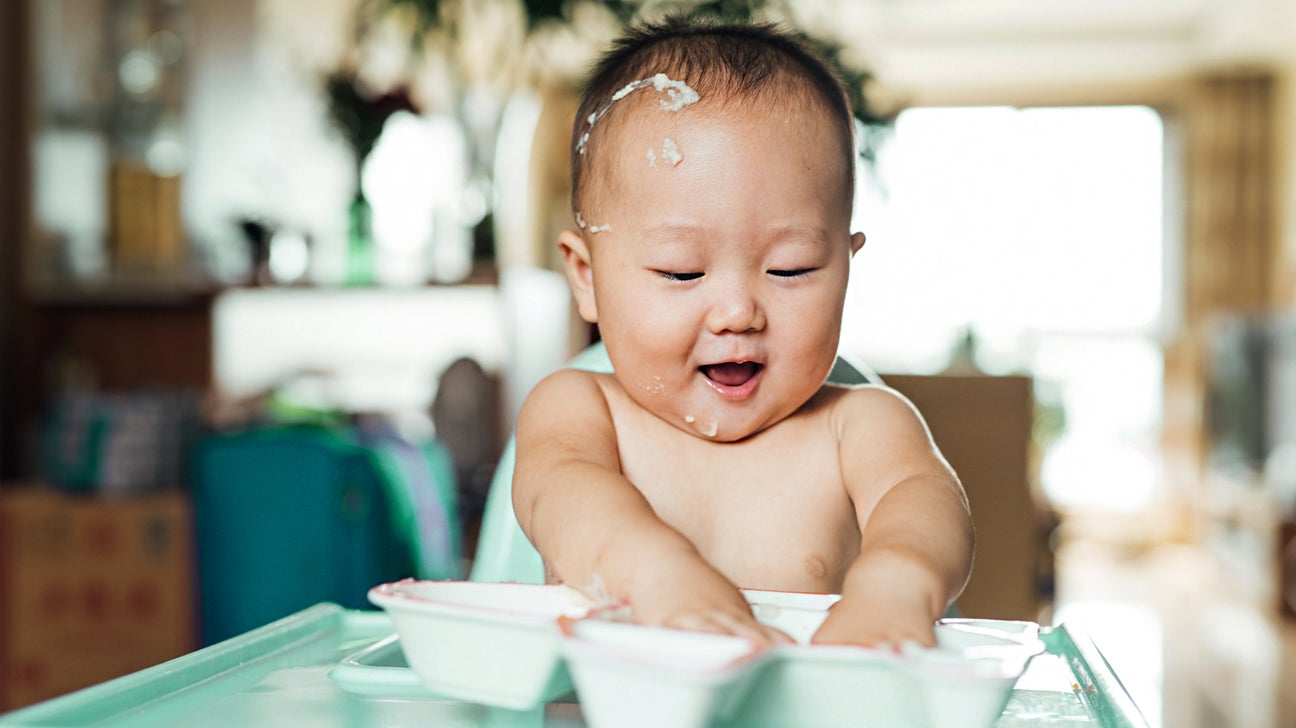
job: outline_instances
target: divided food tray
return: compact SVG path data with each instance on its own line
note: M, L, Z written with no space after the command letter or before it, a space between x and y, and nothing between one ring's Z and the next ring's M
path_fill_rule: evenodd
M895 650L806 644L838 597L832 595L743 590L758 620L787 632L798 644L759 650L742 638L635 625L622 609L597 608L577 592L562 586L406 580L373 588L369 598L392 616L409 666L429 693L517 710L532 708L576 690L585 720L594 728L739 726L797 728L849 725L945 728L994 725L1031 660L1046 651L1035 623L986 620L942 620L936 624L937 648L908 645Z

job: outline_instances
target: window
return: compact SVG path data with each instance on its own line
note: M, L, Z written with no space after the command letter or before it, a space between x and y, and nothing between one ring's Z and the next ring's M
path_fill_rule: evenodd
M1160 338L1168 322L1163 235L1163 124L1154 109L1136 106L1076 108L919 108L904 112L880 151L875 169L861 171L854 223L869 239L853 265L842 344L881 371L933 373L949 365L952 350L969 335L975 343L975 364L988 373L1026 372L1035 377L1037 400L1063 423L1045 452L1041 476L1043 491L1055 505L1141 510L1157 497L1161 481L1159 449L1163 370Z

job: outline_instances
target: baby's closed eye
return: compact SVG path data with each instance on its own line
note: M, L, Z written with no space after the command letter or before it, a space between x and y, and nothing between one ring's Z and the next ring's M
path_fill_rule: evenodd
M771 269L767 272L774 276L784 278L792 278L803 277L816 271L817 268L810 267L806 268L778 269Z
M692 281L701 278L704 274L701 272L677 272L662 270L656 270L655 273L663 278L671 281L684 282Z

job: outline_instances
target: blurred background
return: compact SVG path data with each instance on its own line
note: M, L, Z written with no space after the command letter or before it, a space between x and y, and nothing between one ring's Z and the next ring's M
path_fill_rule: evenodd
M0 5L0 710L15 708L185 653L323 600L366 609L365 589L395 577L466 578L481 541L481 515L518 406L532 384L598 338L572 311L553 241L570 220L567 173L568 140L584 68L626 22L679 4L575 0L15 0ZM1296 726L1296 23L1296 6L1285 0L809 0L783 3L726 1L684 5L696 11L786 20L812 36L839 66L855 97L862 147L855 224L869 240L854 262L842 351L916 402L969 491L980 540L974 576L959 606L967 615L1080 624L1095 638L1152 726Z

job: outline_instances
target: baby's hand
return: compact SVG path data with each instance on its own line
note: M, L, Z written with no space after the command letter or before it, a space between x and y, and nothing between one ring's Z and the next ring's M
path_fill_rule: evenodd
M791 643L792 639L782 632L759 623L754 617L748 603L739 591L721 574L699 557L674 560L664 568L647 569L635 583L631 597L631 607L638 623L688 630L742 636L763 647Z
M914 642L927 647L935 647L934 622L927 618L929 608L925 600L902 594L872 594L860 596L849 595L830 608L829 615L810 641L816 644L846 644L873 647L888 646L897 650L907 642Z

